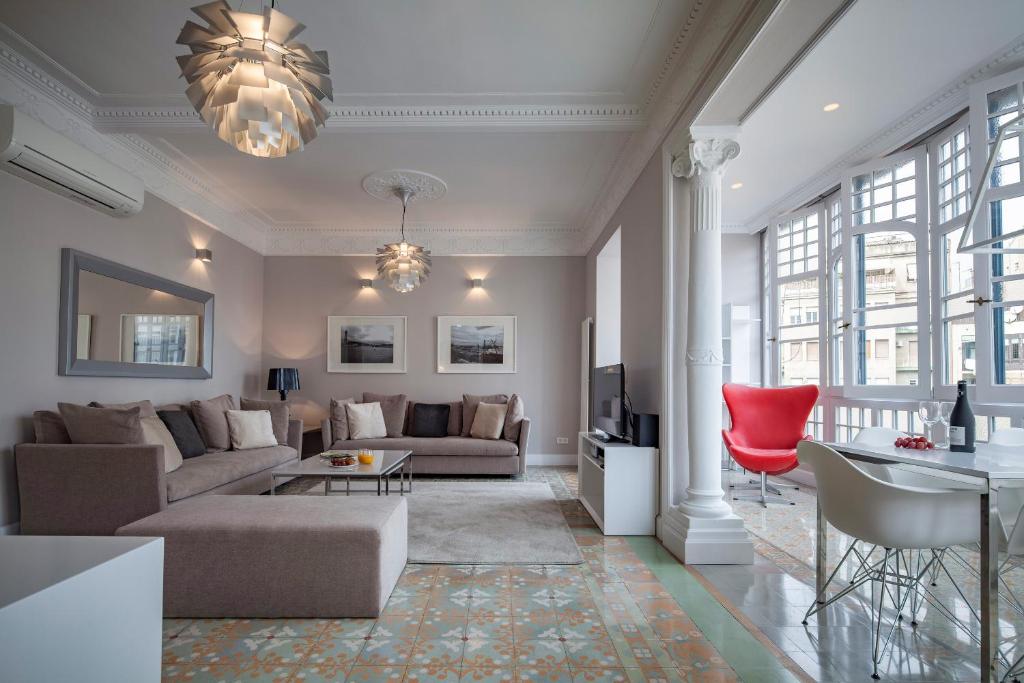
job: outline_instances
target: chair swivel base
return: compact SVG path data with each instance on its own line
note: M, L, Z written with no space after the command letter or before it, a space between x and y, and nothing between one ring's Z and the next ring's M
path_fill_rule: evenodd
M752 480L747 484L734 484L729 487L734 493L733 500L743 500L760 502L762 506L767 508L769 504L782 504L795 505L796 503L782 496L781 488L796 489L800 487L793 485L774 485L768 482L766 473L760 473L760 480ZM736 496L735 491L758 491L753 495Z

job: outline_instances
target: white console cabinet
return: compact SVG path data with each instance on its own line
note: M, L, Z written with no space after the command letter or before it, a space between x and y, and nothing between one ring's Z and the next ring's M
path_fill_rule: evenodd
M604 442L589 433L580 433L578 448L578 472L579 500L594 519L605 535L654 535L658 500L658 450L654 448L637 447L621 442Z

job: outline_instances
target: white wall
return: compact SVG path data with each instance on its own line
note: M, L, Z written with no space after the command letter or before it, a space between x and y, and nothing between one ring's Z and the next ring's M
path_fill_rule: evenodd
M595 367L601 367L621 363L621 284L622 276L621 241L621 227L614 231L597 256L595 267L596 314L595 321Z

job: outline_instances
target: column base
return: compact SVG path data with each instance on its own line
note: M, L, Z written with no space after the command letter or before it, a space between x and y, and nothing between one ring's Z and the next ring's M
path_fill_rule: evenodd
M746 530L742 519L732 513L718 518L692 517L682 512L677 505L658 518L658 535L664 546L684 564L754 564L753 544Z

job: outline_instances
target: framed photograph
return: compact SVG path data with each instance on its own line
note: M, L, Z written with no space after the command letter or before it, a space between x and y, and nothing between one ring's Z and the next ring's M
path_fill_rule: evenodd
M516 316L438 316L437 343L438 360L437 373L516 373Z
M406 355L406 316L329 316L327 320L328 351L327 356L327 371L339 373L403 373L407 372Z

